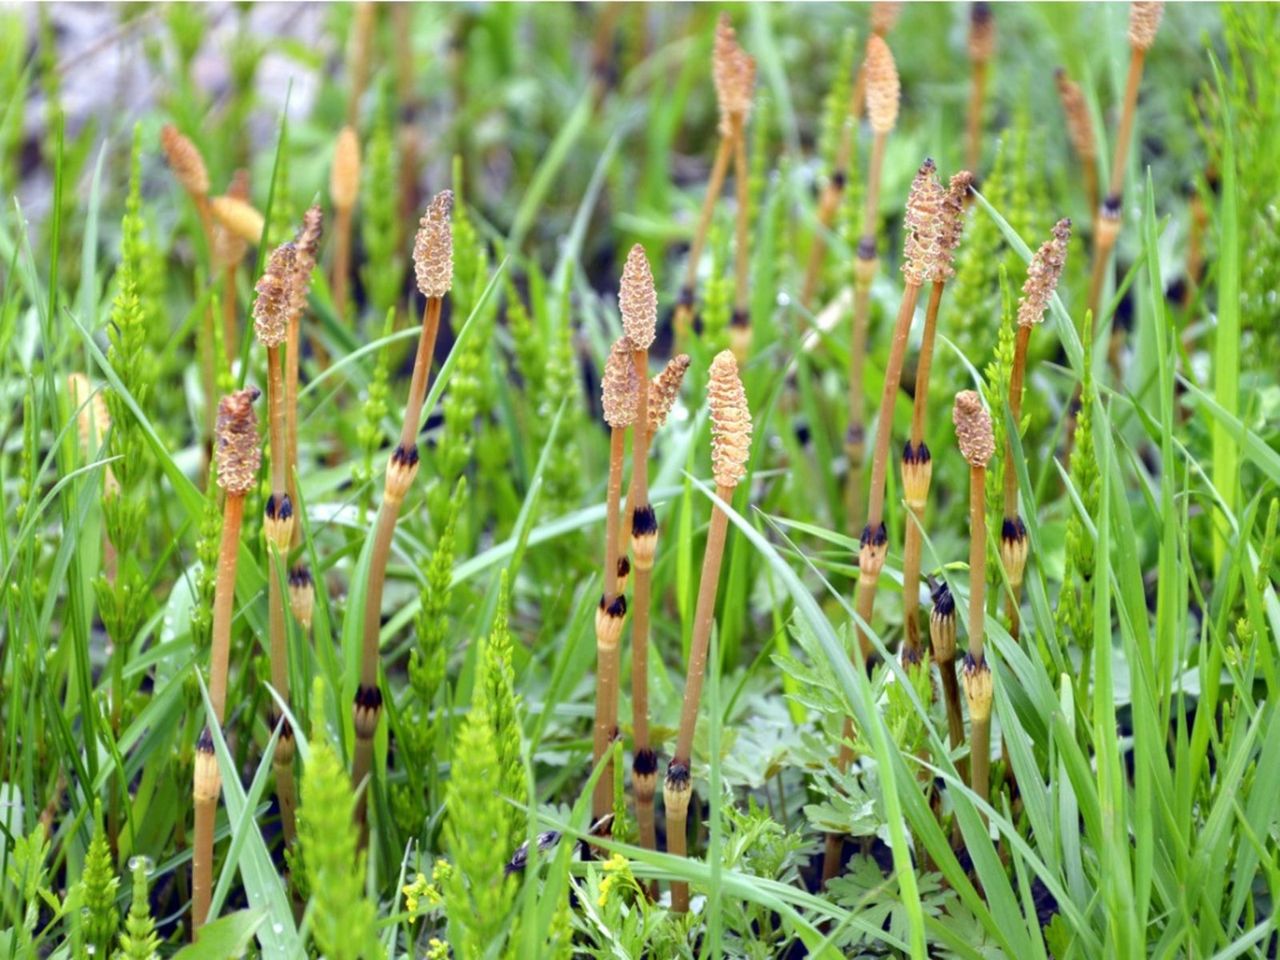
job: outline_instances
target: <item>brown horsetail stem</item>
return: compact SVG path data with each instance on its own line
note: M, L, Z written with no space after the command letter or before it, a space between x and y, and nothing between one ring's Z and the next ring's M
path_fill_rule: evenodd
M335 212L335 240L331 279L335 315L344 320L348 309L351 242L353 211L358 198L360 174L360 144L354 127L346 126L340 132L336 141L330 179L330 196Z
M726 541L728 517L718 504L713 507L696 604L688 667L676 749L668 766L664 786L668 852L680 856L687 856L687 816L691 793L691 755L701 692L704 680L722 560ZM723 351L714 358L709 371L708 398L712 428L712 468L718 499L726 503L732 500L736 487L745 478L752 433L752 420L736 359L731 351ZM681 913L689 911L689 893L687 883L671 882L672 908Z
M1097 146L1087 104L1082 90L1069 76L1064 68L1058 68L1055 72L1055 80L1064 112L1068 137L1081 164L1088 209L1094 212L1098 207Z
M1017 475L1013 452L1012 431L1018 431L1021 421L1027 354L1031 330L1043 320L1064 268L1071 231L1071 220L1063 218L1054 226L1051 238L1042 245L1031 259L1018 307L1015 351L1010 375L1009 400L1013 430L1006 432L1003 481L1003 510L999 553L1010 585L1007 606L1011 637L1016 641L1020 632L1019 606L1023 576L1028 555L1028 537L1024 521L1018 510Z
M355 818L362 828L362 843L367 841L366 809L369 787L360 790L371 770L374 735L380 719L382 699L378 678L382 597L390 548L401 505L419 469L419 454L416 441L439 327L443 298L449 293L453 281L452 192L446 189L433 198L420 222L413 249L416 281L425 301L422 325L399 443L390 456L372 544L365 599L361 669L353 707L356 737L352 778L359 793Z
M708 229L731 161L735 156L735 136L740 136L745 125L745 112L750 109L752 88L754 84L755 61L739 47L729 16L722 13L717 22L712 59L712 72L719 113L718 144L702 206L686 261L684 275L672 324L679 344L687 338L694 311L697 271ZM735 177L745 178L735 172Z
M216 721L220 724L224 718L228 680L231 627L244 498L255 487L262 459L256 416L252 405L261 394L255 386L224 396L218 405L214 451L218 483L224 492L224 512L214 596L210 668L209 695ZM205 728L197 745L193 789L195 813L192 890L192 934L207 920L212 890L213 836L220 782L211 734Z
M363 97L368 81L377 7L374 2L362 2L355 5L354 44L351 69L352 82L348 97L346 123L349 127L354 127L358 120L360 102Z
M861 533L856 603L860 620L868 626L873 618L876 590L887 551L887 531L883 516L889 445L892 429L892 412L899 385L909 331L922 285L933 277L950 250L951 218L947 205L947 192L938 181L934 162L926 158L913 180L906 205L903 273L905 282L902 300L895 324L880 404L865 525ZM832 833L827 836L823 872L824 882L834 876L840 865L844 836ZM854 758L851 743L853 733L852 718L846 718L836 766L843 773ZM856 628L862 659L867 662L873 648L861 623Z
M938 311L945 284L954 274L954 253L960 242L965 221L965 201L974 180L971 172L962 171L951 178L942 209L947 231L936 251L930 257L928 278L932 284L926 315L915 379L911 431L902 453L902 483L905 502L915 519L906 523L903 568L903 610L904 628L903 659L909 662L918 662L922 651L918 617L923 518L931 481L931 454L924 438L924 432Z
M294 241L296 249L295 272L287 336L285 383L286 405L286 483L291 502L297 504L298 442L298 413L297 409L302 317L306 310L311 281L316 265L319 244L323 233L323 215L319 205L314 205L305 212ZM289 603L295 618L305 631L310 630L314 606L314 581L304 560L300 559L289 571L288 581ZM295 522L291 546L296 548L301 544L302 525Z
M593 762L598 765L603 760L607 763L593 791L593 817L598 820L612 809L613 784L612 745L617 732L618 692L620 665L619 646L626 609L619 576L622 478L626 429L636 424L642 379L647 384L647 378L638 376L635 359L636 347L626 335L615 342L607 358L602 379L602 398L603 416L610 429L610 453L606 500L606 527L601 596L595 618L597 649L597 690L593 731Z
M746 126L750 114L756 69L755 59L739 49L730 87L729 103L734 151L734 176L736 200L735 235L735 291L734 308L731 319L731 345L738 362L744 362L749 354L752 336L750 324L749 248L749 176L746 145Z
M1100 316L1100 302L1108 265L1118 237L1122 213L1122 195L1125 170L1136 109L1136 104L1147 52L1153 43L1163 12L1164 3L1158 2L1133 2L1130 7L1129 31L1130 59L1120 124L1115 142L1108 191L1098 210L1095 225L1095 245L1088 306L1095 320ZM1118 373L1120 342L1117 332L1113 330L1109 356L1113 371Z
M222 301L222 314L224 350L230 366L230 358L237 354L236 345L238 340L237 315L236 275L239 265L247 253L248 241L224 219L224 215L219 212L219 200L228 201L248 206L249 196L248 170L241 169L236 171L224 197L215 199L212 203L215 222L214 231L213 257L216 269L221 272L223 284ZM260 242L261 233L259 229L257 237Z
M638 678L637 671L647 671L647 645L652 568L658 532L655 514L649 500L648 463L651 437L648 427L653 390L648 373L648 353L656 335L658 301L651 268L642 245L632 247L623 269L618 300L625 338L632 343L637 402L632 442L633 462L624 520L636 576L633 610L633 691L641 691L640 696L633 696L633 724L634 742L633 781L641 841L649 849L656 849L652 801L656 790L656 761L649 747L648 729L647 678ZM627 544L619 542L619 553L625 555Z
M963 668L963 682L971 719L970 786L984 801L989 798L990 725L993 697L992 676L984 655L984 635L986 556L985 481L987 465L995 450L991 418L978 393L972 390L959 392L954 400L953 415L958 447L970 467L970 528L968 634L968 649Z
M848 121L842 128L834 166L821 195L817 211L818 224L813 239L802 285L800 303L811 310L826 251L826 236L838 211L847 185L855 132L862 113L866 89L865 67L861 67L857 72L848 108ZM895 24L900 13L901 3L875 3L871 15L871 31L883 39Z
M871 285L878 269L877 248L877 228L881 174L887 137L896 124L900 100L900 84L897 70L890 48L878 32L869 38L863 73L866 84L866 109L873 135L872 149L864 207L862 234L857 247L854 269L854 309L848 379L848 423L845 440L848 468L845 493L846 512L850 530L859 531L863 525L862 504L863 471L865 450L865 406L863 376L867 349Z
M284 581L288 555L296 521L287 483L288 449L281 347L287 340L289 319L295 300L297 249L295 243L289 242L276 248L269 257L266 270L255 286L257 294L253 308L256 337L266 347L268 366L268 397L271 474L271 493L265 505L264 531L268 545L268 617L271 683L286 705L290 700ZM292 763L292 733L286 720L273 761L285 843L292 844L296 831L296 791Z
M640 843L645 849L657 850L654 805L656 790L657 756L651 745L649 722L648 651L652 578L659 532L656 514L648 501L646 464L643 490L638 491L636 504L645 503L644 509L637 505L631 520L631 545L636 571L633 608L632 657L632 691L634 747L633 778ZM677 396L690 362L688 355L682 354L671 359L664 370L648 385L645 426L646 443L650 443L657 430L664 424ZM651 893L656 893L656 884L651 884Z
M942 683L949 735L950 748L954 751L962 744L964 736L963 713L961 709L959 687L955 668L957 627L954 597L946 583L939 581L932 584L931 595L932 609L930 615L930 639L934 662L938 665ZM960 774L965 775L963 767Z
M984 109L990 62L994 56L996 39L995 23L991 4L986 2L973 2L970 9L970 26L967 44L968 53L972 66L971 92L967 120L966 161L969 168L975 170L979 168L981 156L982 118Z
M161 146L169 166L175 177L194 203L200 222L206 250L211 260L215 257L214 226L209 194L210 181L206 165L198 147L170 123L161 128ZM211 304L204 311L199 339L199 351L201 358L201 377L204 400L204 435L206 444L211 442L214 427L215 413L213 398L215 389L214 332L214 316Z

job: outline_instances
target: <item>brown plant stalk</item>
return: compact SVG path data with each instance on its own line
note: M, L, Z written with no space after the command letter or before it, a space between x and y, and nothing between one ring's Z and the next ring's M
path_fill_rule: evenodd
M1068 75L1063 67L1055 70L1055 79L1065 115L1068 137L1081 165L1088 209L1093 212L1098 209L1099 198L1098 194L1097 147L1092 124L1083 91Z
M287 560L296 521L286 479L288 457L282 348L286 341L289 318L295 298L297 247L292 241L277 247L270 256L264 273L255 286L257 295L253 308L255 334L267 351L269 428L271 459L271 492L265 507L264 531L268 546L268 618L271 683L285 705L290 700L287 637L284 609ZM292 844L296 831L296 785L292 766L293 738L288 722L282 720L282 732L273 761L285 843Z
M420 222L413 253L418 287L425 299L423 318L401 435L389 461L371 549L365 601L360 676L353 707L354 725L356 734L352 778L359 792L355 817L362 829L362 843L367 841L366 811L369 787L364 783L372 768L373 740L381 716L382 696L378 683L382 597L391 544L402 502L418 471L419 453L416 443L440 321L443 299L451 290L453 269L452 238L450 220L454 195L447 189L435 195Z
M246 255L248 243L237 231L223 221L216 204L213 209L215 221L213 246L215 266L221 272L223 284L222 303L223 342L229 368L235 355L238 337L237 326L237 297L236 276L239 265ZM226 193L225 198L248 205L249 200L248 170L241 169L236 171Z
M931 277L938 252L946 247L947 226L946 191L937 180L933 161L926 158L913 181L907 203L903 270L905 282L902 300L895 324L881 398L865 524L861 534L856 602L858 615L868 625L873 617L876 590L887 550L887 532L883 517L885 489L894 403L898 389L909 331L922 285ZM832 833L827 836L823 870L824 881L834 877L840 865L844 836ZM836 765L841 772L846 771L853 757L851 742L853 734L852 718L846 718ZM863 661L870 656L872 644L861 625L856 629Z
M1121 224L1123 183L1136 108L1136 104L1147 52L1153 43L1163 12L1163 2L1135 2L1131 4L1129 28L1130 59L1120 123L1115 143L1108 192L1097 212L1095 223L1095 245L1088 305L1095 322L1101 316L1100 301L1111 256L1114 250ZM1114 373L1119 374L1122 336L1113 328L1109 352L1109 361Z
M620 504L626 430L636 424L642 380L647 393L647 377L638 376L635 355L638 347L625 335L615 342L606 361L602 382L602 402L604 419L610 428L610 452L606 499L606 525L601 597L596 611L595 624L597 648L597 688L593 734L593 762L597 765L604 761L606 765L593 790L593 819L597 820L611 811L613 795L612 745L617 733L618 694L620 667L620 643L623 621L627 608L620 571L622 516Z
M351 72L352 80L348 98L346 120L347 126L353 127L357 124L360 103L367 85L377 6L372 2L357 3L354 12L354 35Z
M708 229L723 186L730 162L734 160L737 147L734 137L740 137L745 123L745 113L750 107L751 90L754 83L755 61L737 45L736 35L727 14L722 14L717 22L712 62L713 78L720 117L718 128L718 145L699 217L686 261L684 275L672 323L678 344L683 344L688 336L695 306L697 271ZM735 177L745 182L745 175L735 173ZM741 209L745 210L745 203L738 202Z
M1028 345L1031 332L1043 319L1064 267L1072 221L1064 218L1054 226L1051 239L1042 244L1030 262L1018 309L1015 351L1010 375L1009 400L1013 431L1020 429ZM1020 596L1029 547L1025 523L1018 510L1018 486L1011 431L1007 431L1004 455L1003 491L1003 511L1000 540L1000 554L1010 588L1006 601L1011 636L1016 642L1020 633Z
M687 816L692 792L691 755L702 687L704 679L722 560L726 540L728 517L718 504L713 507L696 604L688 668L676 748L668 767L664 784L668 852L680 856L687 856ZM730 503L738 484L745 478L752 431L751 415L733 352L724 350L715 357L709 370L708 397L712 427L712 465L718 499ZM680 913L688 912L689 894L687 883L671 882L672 909Z
M985 477L987 465L995 449L990 415L983 406L980 396L974 391L962 391L956 395L953 411L958 446L970 467L970 529L968 631L968 651L963 668L963 682L971 720L970 787L985 801L989 798L990 726L993 698L992 675L984 655L984 636L986 557Z
M991 3L978 1L970 6L970 28L967 47L972 67L971 90L967 120L966 151L966 163L970 170L979 170L981 157L982 125L990 63L995 51L995 25Z
M330 282L335 313L340 320L346 319L349 301L350 258L353 211L358 198L360 171L360 146L354 126L346 126L340 132L336 142L330 181L330 194L335 213L334 252Z
M655 512L649 503L647 467L633 469L636 508L632 514L631 529L631 547L636 569L633 603L632 648L632 693L634 749L633 778L640 844L647 849L657 850L654 804L656 790L657 756L652 748L649 723L648 659L652 572L656 557L659 529ZM645 405L646 445L665 421L674 403L690 360L688 355L681 354L671 360L660 374L649 384ZM656 894L656 882L650 885L651 896Z
M224 512L214 596L211 644L209 695L217 724L224 719L229 666L230 638L244 499L257 482L261 459L257 421L252 404L261 394L257 388L251 387L223 397L219 404L215 436L215 457L218 483L224 491ZM193 786L195 820L192 874L192 937L208 917L212 891L213 836L220 782L211 733L205 727L197 745Z
M881 174L887 137L896 124L900 99L900 84L892 53L880 34L874 32L869 41L863 71L866 81L866 109L873 135L867 190L864 200L863 226L854 264L854 309L848 379L848 424L845 437L845 447L848 463L845 492L846 513L850 531L860 531L863 525L862 496L865 447L865 407L863 378L868 342L871 285L878 270L877 247L877 228Z

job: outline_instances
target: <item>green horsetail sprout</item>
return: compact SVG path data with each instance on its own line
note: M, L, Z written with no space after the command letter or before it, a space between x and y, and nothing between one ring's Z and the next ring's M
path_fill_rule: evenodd
M360 167L360 145L355 129L347 125L340 132L336 141L330 179L330 196L335 212L335 243L330 284L333 296L334 311L340 320L345 320L348 307L351 239L353 211L359 195Z
M211 202L214 220L213 237L213 257L215 269L221 272L223 281L222 300L223 342L228 358L235 355L238 342L236 276L239 265L246 255L249 243L261 242L261 227L257 232L257 239L247 240L242 230L237 229L229 221L243 219L243 210L253 214L258 213L249 204L249 189L248 170L241 169L236 171L224 197L214 198Z
M649 718L648 661L652 571L655 561L659 530L655 512L648 502L646 469L645 488L638 492L631 524L631 548L636 567L632 644L632 691L634 748L633 783L640 843L647 849L657 850L654 805L656 790L657 756L651 745ZM679 393L679 389L690 362L688 355L682 354L669 361L664 370L648 385L644 434L646 446L665 421ZM638 444L639 429L633 444Z
M360 675L353 706L356 740L353 763L353 783L358 790L371 771L373 740L381 715L382 695L378 685L378 670L382 596L390 548L401 505L418 471L419 455L416 443L440 321L443 298L451 291L453 276L453 247L451 223L453 196L447 189L434 196L420 222L413 249L416 281L425 301L421 331L399 443L390 456L372 544L365 602ZM362 839L367 839L366 813L368 786L359 794L355 817L362 827Z
M909 663L919 662L922 649L918 625L919 584L924 512L930 487L932 466L930 451L923 438L938 312L944 286L954 275L954 254L960 242L965 221L965 202L974 178L968 171L962 171L951 178L943 206L945 232L936 250L928 259L928 278L932 286L921 343L914 389L911 433L902 453L902 481L905 503L915 518L906 523L903 569L903 613L904 623L903 660Z
M921 287L939 268L939 259L948 256L952 227L947 205L947 192L937 180L934 162L926 158L912 182L906 206L903 271L905 282L903 296L895 325L881 399L865 525L861 537L857 591L857 611L863 622L869 624L873 615L877 585L887 551L887 530L883 516L885 489L894 402L898 389L909 331ZM824 860L824 882L834 876L840 865L844 836L832 832L827 838ZM846 718L837 764L841 772L847 770L852 757L852 718ZM864 662L871 654L871 643L860 626L857 635ZM869 109L873 99L870 92L877 85L870 76L868 82Z
M967 46L972 68L971 93L967 119L966 164L971 169L979 169L981 154L982 120L987 86L989 64L995 52L995 25L991 3L974 1L970 9L970 27Z
M1010 378L1009 399L1013 431L1018 431L1022 415L1022 401L1028 345L1031 330L1043 320L1064 268L1072 221L1064 218L1054 226L1051 239L1042 244L1029 263L1027 278L1023 286L1017 316L1018 329ZM1011 636L1016 642L1020 631L1019 605L1024 572L1028 554L1028 538L1025 524L1018 510L1017 474L1013 456L1012 434L1007 431L1004 454L1003 511L1000 541L1000 555L1010 586L1007 604Z
M619 644L627 601L620 591L619 570L621 517L620 506L625 436L626 430L636 423L641 385L635 362L636 346L625 334L613 346L607 359L602 379L602 403L604 419L610 428L610 453L606 500L606 532L601 595L595 618L597 649L597 689L593 741L593 763L598 764L612 753L612 743L617 731L617 700L620 666ZM612 763L607 762L604 771L597 781L593 795L593 818L602 817L612 809L613 777Z
M717 22L712 57L712 73L719 114L717 150L708 181L706 192L687 258L673 322L677 343L683 343L687 339L695 305L697 269L716 204L721 192L730 161L734 159L736 145L733 138L741 134L745 126L745 114L750 108L755 69L755 62L738 44L728 13L722 13ZM747 174L735 172L735 178L745 181Z
M260 439L253 405L261 392L254 386L223 397L218 406L214 451L218 483L224 492L224 514L218 560L212 626L209 693L216 722L221 724L224 718L228 680L231 627L244 498L256 486L261 463ZM192 876L192 935L207 919L212 889L213 836L220 782L211 736L206 727L200 737L196 753L193 788L195 819Z
M297 411L301 322L307 306L309 291L323 229L323 216L320 206L314 205L306 211L295 237L296 256L288 324L285 379L286 441L286 487L292 503L297 503L298 443L298 415ZM290 569L288 581L290 606L295 618L305 631L310 629L314 604L314 582L307 564L301 559ZM302 525L295 522L291 546L296 549L301 543Z
M1072 81L1064 68L1058 68L1055 72L1055 80L1063 108L1068 138L1080 162L1083 175L1086 198L1089 211L1095 211L1098 207L1097 147L1093 128L1084 94L1079 85Z
M1096 321L1101 315L1100 299L1109 261L1119 233L1122 210L1122 191L1137 99L1147 52L1153 44L1163 13L1163 2L1133 2L1130 7L1129 29L1130 59L1120 124L1115 142L1108 191L1097 212L1095 223L1095 246L1088 307ZM1118 374L1120 341L1114 329L1109 356L1113 371Z
M963 682L971 719L970 786L984 801L989 797L990 728L993 697L992 675L984 655L984 635L986 560L985 470L994 452L994 440L990 415L976 391L963 391L955 395L953 417L958 445L970 468L970 528L968 632L968 649L963 668Z
M704 679L728 519L722 508L716 504L712 512L695 611L685 689L676 748L668 767L664 784L668 852L680 856L687 855L687 816L692 792L691 755L702 686ZM712 468L717 497L726 504L732 500L736 487L746 477L753 423L736 361L731 351L723 351L714 358L709 371L708 398L712 428ZM681 914L689 910L689 892L687 883L672 882L672 908Z
M296 521L287 481L288 449L281 347L287 340L289 319L297 298L297 246L290 242L276 248L269 257L266 271L255 286L257 294L253 308L256 337L267 348L271 493L266 503L264 525L269 557L267 576L268 585L271 682L286 705L290 698L284 588L288 555ZM284 835L290 845L295 836L296 786L292 769L293 749L292 732L287 721L282 721L282 734L273 760Z
M896 124L900 100L900 81L891 51L879 32L869 38L863 72L867 115L873 132L873 138L862 224L854 271L854 309L848 378L848 418L845 447L849 465L845 491L846 513L850 531L859 531L863 524L862 503L863 469L865 450L865 406L863 376L867 348L871 284L878 270L877 235L881 173L887 137Z

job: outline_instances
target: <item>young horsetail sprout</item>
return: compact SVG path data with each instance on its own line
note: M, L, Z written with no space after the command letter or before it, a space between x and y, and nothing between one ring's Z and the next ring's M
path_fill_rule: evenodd
M598 819L612 810L613 786L612 745L617 732L617 704L620 664L619 645L627 604L618 584L621 521L620 502L626 429L636 424L641 384L635 361L636 347L625 334L613 346L607 359L602 380L603 417L610 428L610 453L606 500L606 527L601 596L595 618L597 649L597 691L593 732L593 763L598 764L605 759L606 765L593 793L593 817Z
M1088 307L1095 320L1101 316L1101 297L1107 269L1119 233L1122 210L1122 193L1137 99L1147 52L1152 45L1162 17L1164 4L1160 2L1135 2L1130 5L1129 35L1130 59L1120 124L1115 142L1108 191L1098 210L1095 223L1095 246ZM1118 327L1113 327L1109 358L1113 372L1119 373L1121 333Z
M221 271L223 283L222 300L223 342L228 361L237 353L238 332L236 318L237 314L236 275L238 267L245 256L250 242L259 243L262 231L260 215L249 204L249 190L248 171L241 169L236 172L224 197L214 198L211 202L214 220L213 258L216 270ZM249 217L257 215L258 219L256 239L247 239L235 222L244 218L246 210Z
M1088 209L1094 212L1098 207L1097 148L1093 128L1084 94L1079 85L1072 81L1063 67L1055 70L1055 78L1065 117L1068 137L1081 165Z
M1018 327L1009 385L1009 402L1012 419L1011 429L1006 432L1003 483L1003 512L1000 539L1000 555L1010 586L1007 604L1011 636L1016 642L1020 631L1019 603L1028 550L1028 539L1025 524L1019 513L1017 477L1013 455L1012 432L1019 429L1022 413L1022 400L1028 344L1032 329L1042 321L1063 271L1072 222L1064 218L1053 227L1051 239L1043 243L1031 260L1019 303L1017 317Z
M911 323L922 285L933 277L941 262L948 254L952 229L946 204L947 192L938 181L933 161L926 158L913 180L906 205L903 271L905 282L902 300L895 324L880 404L865 525L861 535L856 604L861 621L869 624L873 615L877 585L887 550L887 531L883 514L889 443L892 430L892 413L897 392ZM844 836L832 833L827 836L823 880L833 878L840 865ZM851 744L852 720L846 717L837 764L841 772L846 771L853 757ZM857 631L862 658L868 660L872 645L860 626ZM869 78L869 105L872 83Z
M360 168L360 147L355 128L346 125L340 132L336 141L330 179L330 195L335 213L335 241L331 277L334 311L338 318L345 319L347 314L351 240L353 211L359 194Z
M970 390L955 394L953 417L958 445L970 468L970 526L968 632L968 649L963 668L963 682L971 719L970 786L985 801L989 795L990 727L993 697L992 676L984 655L984 635L986 559L985 478L987 465L994 452L994 441L991 418L978 393Z
M943 202L942 214L945 230L938 246L927 258L927 278L932 284L921 343L914 388L911 434L902 452L902 484L905 501L914 518L906 522L903 567L903 612L904 626L903 659L909 663L919 662L922 649L918 625L919 586L922 540L922 524L931 481L931 455L924 438L925 421L938 312L945 283L954 275L954 254L960 242L965 221L965 202L973 181L972 173L962 171L952 177Z
M231 627L244 498L256 485L261 463L261 447L253 404L261 394L255 386L224 396L218 405L214 452L218 483L225 493L224 509L214 597L210 662L209 695L216 721L221 724L224 717L228 680ZM212 891L212 857L214 825L220 782L211 734L206 727L200 738L196 754L193 789L195 812L192 891L192 933L207 920Z
M291 502L298 503L297 488L298 456L298 413L297 408L302 316L305 312L323 227L323 215L319 205L314 205L306 211L295 237L296 257L287 335L285 382L286 412L286 483ZM290 606L295 618L305 631L310 629L314 604L314 581L304 560L300 559L290 570L288 580ZM295 522L291 546L296 549L301 543L302 525Z
M877 248L877 229L881 172L887 138L896 124L900 98L900 83L892 53L880 34L874 33L869 39L863 71L866 87L866 109L873 135L872 148L862 222L862 234L859 240L854 268L854 309L848 379L848 422L845 439L845 448L848 460L845 495L847 518L850 530L859 531L863 520L861 503L865 446L865 406L863 376L867 348L871 285L878 269Z
M687 816L692 792L691 754L706 663L729 518L718 504L712 512L696 604L683 702L676 748L668 767L664 784L668 852L678 856L687 856ZM752 432L752 419L736 361L731 351L723 351L714 358L709 371L708 400L712 429L712 469L718 499L726 503L732 500L736 487L746 476ZM671 882L672 908L681 914L689 910L689 893L687 883Z
M930 637L933 659L938 666L942 683L951 751L958 749L964 739L963 715L960 705L960 696L955 667L957 626L954 597L945 581L938 581L931 584ZM965 775L962 767L961 776Z
M380 718L383 697L378 685L379 646L382 597L390 548L401 504L417 473L420 459L416 443L440 321L443 299L449 293L453 281L452 192L446 189L433 198L420 222L413 249L416 281L425 302L420 335L400 439L388 462L383 497L378 513L371 553L365 601L360 675L353 707L356 739L353 762L353 784L359 789L371 771L373 740ZM367 840L366 814L368 785L358 796L356 817L362 828L362 838Z
M287 482L288 450L281 348L287 339L289 318L295 299L297 248L292 241L276 248L269 257L266 271L255 286L257 294L253 308L256 337L267 349L271 493L266 502L264 528L268 546L268 617L271 682L281 699L287 704L290 700L287 638L284 605L286 566L296 520ZM282 829L287 843L292 844L296 831L296 788L292 765L293 749L292 732L287 721L283 721L282 733L273 762L280 805Z
M687 337L694 310L697 269L717 200L721 192L729 164L735 155L734 133L740 136L745 125L745 111L749 110L755 70L754 60L740 48L728 14L722 13L717 22L713 49L712 72L719 114L718 143L703 202L687 258L673 322L677 342L682 343ZM745 181L745 174L735 173L735 177ZM736 112L744 115L735 121Z
M995 24L991 3L978 1L971 4L970 13L970 27L967 45L969 57L972 65L972 80L967 122L966 153L966 165L973 170L979 169L981 157L982 116L984 108L990 61L995 53Z

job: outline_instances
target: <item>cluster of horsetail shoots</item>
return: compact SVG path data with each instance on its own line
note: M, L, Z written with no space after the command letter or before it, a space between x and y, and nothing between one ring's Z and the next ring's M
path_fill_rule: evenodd
M664 785L668 852L680 856L687 856L687 817L692 793L691 770L692 746L706 666L720 573L727 533L728 516L718 504L713 507L697 597L685 687L676 748L667 770ZM708 399L712 429L712 467L718 499L726 503L732 500L736 487L746 477L753 423L734 353L724 350L715 357L709 370ZM672 909L684 913L689 909L689 891L686 883L672 882Z
M722 14L717 23L713 50L712 71L719 113L718 143L703 202L686 262L685 271L672 324L679 343L687 339L695 305L697 269L712 217L731 161L735 164L739 210L737 230L739 257L745 257L745 234L747 177L744 142L740 146L736 141L745 139L746 119L750 109L756 67L754 59L738 45L735 33L727 14ZM735 275L738 279L737 295L742 295L745 282L745 264L740 267L735 261ZM735 300L735 308L746 305Z
M971 721L970 786L985 802L989 795L990 731L993 696L992 674L984 656L984 638L986 554L985 479L987 466L994 451L994 440L990 415L976 391L962 391L955 396L953 415L958 447L970 468L970 529L968 631L968 649L963 668L963 683Z
M1003 483L1003 512L999 550L1010 588L1007 605L1011 636L1017 641L1020 631L1019 603L1024 572L1028 556L1028 537L1024 521L1018 510L1018 485L1011 433L1018 430L1021 420L1027 354L1031 330L1043 320L1064 268L1072 221L1064 218L1053 227L1051 239L1043 243L1030 262L1017 313L1017 332L1009 386L1009 402L1012 419L1011 429L1006 432Z
M420 467L417 440L441 316L444 297L450 292L453 279L452 192L446 189L435 196L422 217L413 248L416 282L425 302L419 340L400 438L388 461L383 498L379 508L371 551L365 599L360 673L352 710L356 735L352 777L359 794L356 817L362 828L362 838L367 839L366 815L369 786L364 783L372 768L373 739L382 713L382 695L378 683L382 597L391 544L401 505Z
M848 468L845 493L846 511L850 530L861 530L863 517L861 505L865 448L865 401L863 395L863 380L869 328L871 285L878 269L877 246L877 228L881 174L888 135L896 125L900 102L900 83L895 62L887 44L878 32L869 38L864 68L866 109L873 137L862 224L854 268L854 308L848 378L848 422L845 439Z
M221 724L225 715L235 583L245 496L256 486L261 463L261 448L256 415L252 404L261 396L257 388L249 387L221 398L216 418L214 455L217 471L217 482L224 492L223 517L214 594L209 682L209 694L216 723ZM199 738L195 757L193 791L195 818L192 877L192 934L207 920L212 892L213 834L221 783L211 734L206 727Z
M267 351L268 375L267 386L271 492L265 504L264 531L268 547L268 621L271 682L277 693L287 705L290 699L287 632L285 616L286 568L296 520L286 478L288 457L282 348L287 339L290 314L294 308L298 252L293 241L278 246L269 257L266 270L255 286L257 295L253 307L255 336ZM293 841L296 830L296 789L292 766L292 733L285 721L274 764L283 831L288 844Z
M924 513L932 477L932 459L924 435L938 312L945 284L954 274L954 253L960 242L965 221L965 202L973 182L972 173L963 171L953 176L942 202L943 231L936 237L937 247L922 257L931 287L915 377L911 430L909 438L903 449L901 467L904 498L913 518L906 523L903 569L903 615L905 632L902 658L909 663L919 662L922 649L918 625L919 584Z

